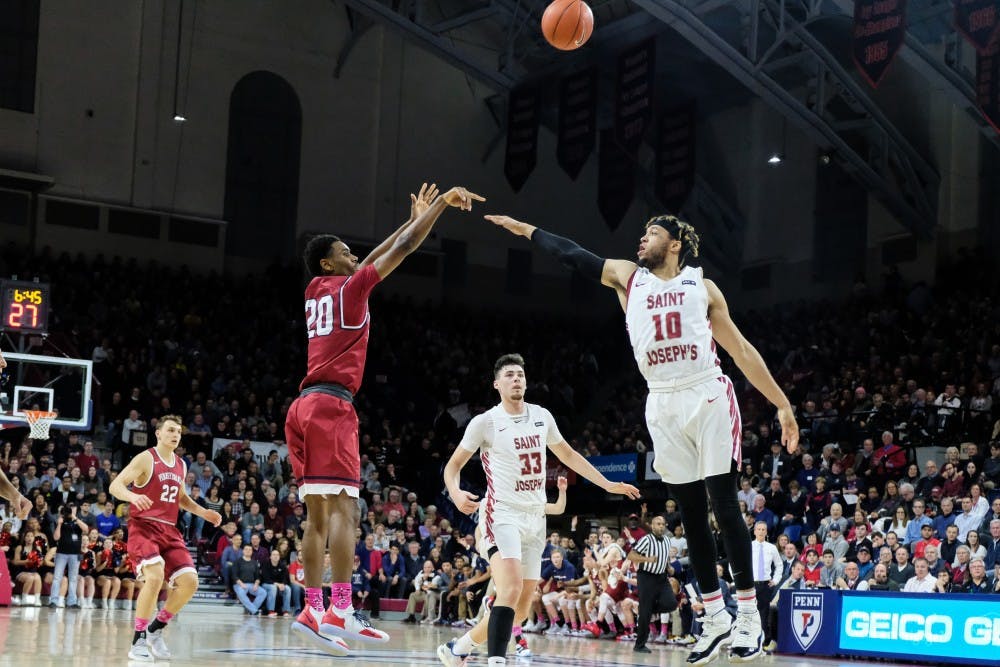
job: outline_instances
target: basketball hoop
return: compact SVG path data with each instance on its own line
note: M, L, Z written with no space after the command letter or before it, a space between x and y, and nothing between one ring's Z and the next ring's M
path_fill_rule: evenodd
M56 418L58 413L50 411L30 410L23 410L24 414L30 428L30 437L33 439L47 439L49 435L50 426Z

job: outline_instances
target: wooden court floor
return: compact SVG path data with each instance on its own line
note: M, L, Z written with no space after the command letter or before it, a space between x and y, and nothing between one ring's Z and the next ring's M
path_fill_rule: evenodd
M393 636L386 645L356 645L355 655L339 659L307 646L290 629L290 619L247 618L231 608L216 609L199 606L183 611L164 633L173 657L169 663L159 664L204 666L234 664L334 665L370 666L381 665L441 665L434 652L438 644L458 635L459 629L407 625L390 621L378 624ZM101 667L149 665L128 661L127 654L132 635L130 611L76 610L14 607L0 609L0 667ZM508 658L508 664L575 667L616 667L620 665L652 665L678 667L685 665L686 651L680 647L654 646L652 655L633 655L631 645L585 639L528 635L534 656L529 659ZM866 662L806 659L801 657L768 656L753 664L807 667L811 665L864 667ZM486 665L486 657L477 657L469 665ZM715 664L730 664L724 658Z

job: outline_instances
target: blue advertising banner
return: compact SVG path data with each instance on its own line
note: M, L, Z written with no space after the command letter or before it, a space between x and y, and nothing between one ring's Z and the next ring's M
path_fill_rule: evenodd
M904 660L920 659L929 660L943 659L968 664L996 665L1000 646L1000 600L989 597L931 594L877 595L868 593L844 592L842 600L842 616L840 626L840 652L846 654L889 657Z
M624 454L617 455L588 457L588 461L609 480L615 482L633 482L637 479L638 463L638 454Z
M829 590L788 590L780 592L779 603L779 618L780 630L778 634L778 653L825 655L836 655L838 647L838 633L841 603L839 591Z

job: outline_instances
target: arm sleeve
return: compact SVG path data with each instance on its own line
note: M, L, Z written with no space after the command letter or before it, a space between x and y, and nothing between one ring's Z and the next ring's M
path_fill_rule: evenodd
M476 416L469 422L459 446L470 452L474 452L484 445L489 446L487 438L488 426L491 426L487 412Z
M572 240L556 235L541 229L537 229L532 233L531 240L541 248L558 259L563 266L569 269L578 271L587 278L600 282L605 260L591 252L581 247Z

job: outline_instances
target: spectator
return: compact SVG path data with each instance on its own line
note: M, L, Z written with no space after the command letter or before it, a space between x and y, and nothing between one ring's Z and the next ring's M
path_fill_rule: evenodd
M968 535L969 531L975 530L979 527L982 517L976 514L971 496L965 495L961 499L962 512L955 519L955 525L958 529L958 540L964 544Z
M865 591L869 589L869 584L867 580L861 576L860 570L857 563L849 562L844 567L843 575L838 581L838 587L844 590L852 590Z
M919 557L913 560L914 575L908 579L902 590L907 593L928 593L935 592L937 588L937 578L929 574L928 564L925 558Z
M956 551L956 557L950 568L953 583L957 586L963 586L965 583L971 558L971 552L968 546L964 545L960 545Z
M249 615L258 615L267 598L267 591L261 587L261 565L254 557L253 548L249 545L245 545L242 550L242 557L233 564L231 575L234 583L233 587L237 597Z
M417 623L416 613L416 606L419 602L424 604L423 610L424 620L434 620L428 614L429 606L428 599L438 593L438 588L434 581L436 574L432 560L425 560L421 570L413 580L414 590L409 596L406 611L407 616L403 619L403 623Z
M915 569L913 565L909 563L909 553L906 547L900 546L894 552L895 562L889 570L888 576L892 580L901 588L905 585L908 580L915 575Z
M876 591L899 591L900 588L897 582L889 578L888 573L888 569L884 563L879 563L874 567L873 576L869 581L869 590Z
M270 554L269 560L261 566L260 576L261 586L266 592L266 600L268 616L272 618L278 616L276 606L277 598L280 594L282 601L282 617L289 617L292 606L292 588L287 565L281 559L281 553L275 548Z
M969 565L969 574L959 592L979 594L988 594L994 592L987 575L987 568L982 558L973 558Z
M355 553L351 575L352 597L355 609L365 609L371 590L371 581L368 573L362 565L360 557Z
M404 559L400 556L398 544L392 543L387 553L383 555L378 578L382 597L395 598L401 598L404 594L406 581Z
M236 533L231 536L231 544L225 548L220 559L220 571L227 593L232 588L233 574L232 567L242 558L243 548L243 539L241 533Z

